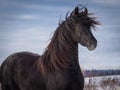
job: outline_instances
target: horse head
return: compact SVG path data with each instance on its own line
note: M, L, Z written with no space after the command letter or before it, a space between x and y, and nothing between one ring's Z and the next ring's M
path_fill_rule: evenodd
M95 25L99 25L99 22L94 19L96 18L92 17L89 17L88 9L86 8L82 8L82 9L77 6L72 12L68 18L67 16L67 21L72 22L72 26L74 27L73 30L72 34L73 38L74 41L81 44L82 46L86 46L88 49L89 50L93 50L95 49L97 45L97 41L93 35L91 29L96 27L95 26Z

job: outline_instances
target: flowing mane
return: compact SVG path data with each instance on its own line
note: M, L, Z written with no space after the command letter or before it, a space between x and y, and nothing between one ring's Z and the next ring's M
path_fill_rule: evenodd
M70 51L73 50L73 52L76 47L74 47L74 44L78 44L76 43L72 40L71 33L71 31L69 30L67 30L65 23L67 22L63 22L57 29L54 33L53 37L52 37L51 41L47 47L44 53L41 57L41 60L39 60L38 67L38 68L42 68L42 70L45 74L45 72L57 71L55 70L60 71L66 69L70 66L69 65L71 58L70 56L71 54L72 53L72 55L75 55L74 51L73 53Z
M44 73L54 71L60 71L64 70L68 68L70 68L70 66L71 62L76 60L77 65L78 63L78 50L77 52L78 47L74 47L79 43L74 42L73 37L70 35L74 32L73 31L76 27L75 28L75 23L85 24L86 25L91 27L95 29L95 25L99 25L99 22L95 20L97 18L93 17L90 17L90 15L92 15L87 13L86 15L82 12L78 13L78 14L73 16L73 11L70 16L66 18L66 20L61 23L58 27L54 33L53 38L52 36L51 41L47 47L45 51L38 62L37 65L38 70L42 71L42 73ZM70 52L73 51L76 50L75 52ZM71 56L72 55L74 56Z

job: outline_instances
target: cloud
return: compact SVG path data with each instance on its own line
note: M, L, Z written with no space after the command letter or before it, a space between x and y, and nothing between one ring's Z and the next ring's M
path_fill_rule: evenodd
M51 38L53 34L54 28L55 27L51 27L45 26L47 27L31 27L24 29L7 30L4 30L2 33L0 30L0 46L1 44L0 50L1 54L0 54L1 56L5 54L6 56L7 52L12 53L20 51L27 51L36 52L40 54L44 51L50 41Z
M0 19L1 19L0 23L2 23L2 26L6 24L14 22L12 23L16 22L14 21L19 22L20 20L36 20L38 23L38 20L42 22L46 20L48 22L51 20L49 19L54 20L59 20L60 17L63 17L64 18L67 11L69 11L69 7L64 6L60 7L62 6L50 5L44 4L38 3L40 4L36 3L21 2L19 1L3 1L1 5L5 8L3 9L2 10L2 11L0 15ZM23 21L25 22L27 21Z
M92 2L99 4L106 5L120 5L120 0L92 0Z
M2 9L2 7L7 8L15 7L16 9L21 8L19 9L24 9L39 10L39 11L44 10L42 11L47 10L48 12L51 11L56 11L54 12L59 11L60 12L67 11L65 10L71 8L68 4L67 8L65 4L64 6L64 0L63 3L62 8L61 5L60 6L58 2L60 1L54 2L56 1L49 1L50 2L51 2L49 5L48 1L44 1L46 2L42 3L40 2L42 1L36 1L36 3L34 2L35 3L24 1L15 1L11 0L13 1L2 1L1 5L0 3ZM54 4L55 2L56 4L57 5Z
M15 20L19 19L26 20L36 20L44 18L45 17L40 15L34 14L16 14L18 15L14 14L8 14L10 15L6 14L2 14L1 13L0 18L4 20L8 20L9 21L11 19Z
M25 14L27 15L21 15L15 16L16 18L23 19L33 20L40 19L40 16L35 15L31 15L27 14L29 15Z
M80 65L87 69L93 69L91 68L100 69L112 69L110 68L118 69L120 64L119 60L119 56L120 54L118 53L113 53L115 52L111 53L107 52L108 53L103 52L99 52L95 53L91 52L93 53L87 52L83 54L82 52L80 55Z
M6 58L4 57L8 57L6 56L12 53L23 51L28 51L37 53L42 54L42 53L48 44L51 37L50 35L53 30L52 29L54 28L50 27L45 27L37 28L33 28L29 27L31 28L20 30L21 29L17 30L7 31L3 31L1 32L0 30L0 54L1 62Z

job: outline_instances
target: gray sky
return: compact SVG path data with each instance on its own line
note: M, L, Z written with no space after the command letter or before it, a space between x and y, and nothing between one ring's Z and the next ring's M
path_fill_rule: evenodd
M57 29L59 20L64 20L65 16L68 11L72 11L77 4L82 3L83 5L87 5L87 7L90 13L94 13L94 16L98 17L97 20L98 20L103 24L96 28L96 31L93 30L93 33L98 41L98 45L95 51L88 51L87 48L83 47L79 45L79 60L81 67L83 67L89 69L95 68L96 69L120 69L120 17L120 0L0 0L0 65L6 57L12 53L17 52L24 51L28 51L41 54L43 53L45 48L48 44L52 35L52 33Z

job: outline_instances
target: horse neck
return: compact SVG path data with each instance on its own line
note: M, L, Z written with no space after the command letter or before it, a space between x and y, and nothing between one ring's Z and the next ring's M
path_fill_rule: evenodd
M42 61L44 65L42 66L46 67L47 71L49 70L50 71L56 70L59 71L68 69L73 67L74 69L79 67L76 66L80 66L78 64L78 43L74 42L71 35L70 34L69 36L70 32L66 30L62 30L67 28L58 27L58 28L54 34L52 39L51 40L51 41L46 49L46 50L43 55L42 57Z

